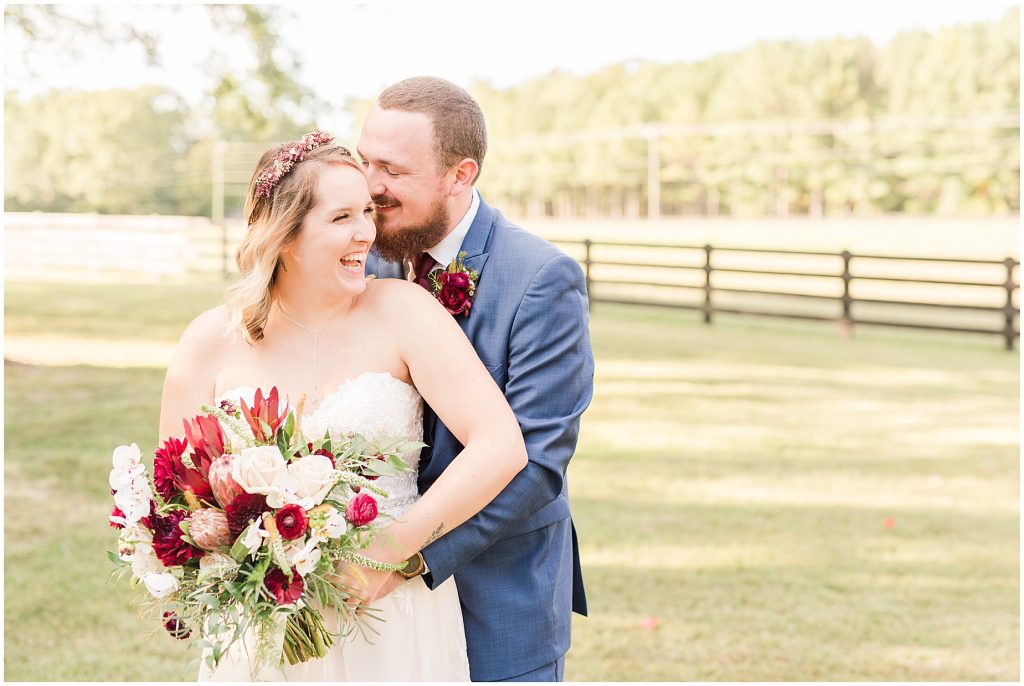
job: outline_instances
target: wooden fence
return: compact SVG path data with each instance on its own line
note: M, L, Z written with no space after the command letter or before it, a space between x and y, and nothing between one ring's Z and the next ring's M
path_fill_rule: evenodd
M851 334L856 324L997 335L1004 339L1006 350L1012 350L1019 335L1019 261L1015 259L991 260L779 250L644 243L584 241L557 241L583 265L591 304L612 303L700 310L707 325L720 313L838 322L845 335ZM779 301L785 303L782 309L764 306ZM602 270L617 269L619 273L602 276ZM795 302L812 303L813 307L794 307ZM940 316L921 317L921 312L935 312ZM735 283L735 277L746 277L746 283ZM764 284L766 277L780 285Z
M659 306L700 311L709 325L719 313L764 316L838 322L847 335L858 325L879 325L999 335L1012 350L1019 335L1019 261L1013 258L993 260L823 252L584 240L554 240L583 264L592 302ZM234 271L233 253L245 229L239 220L228 221L222 228L200 217L127 216L26 213L4 213L5 279L65 279L170 280L182 278L227 276Z

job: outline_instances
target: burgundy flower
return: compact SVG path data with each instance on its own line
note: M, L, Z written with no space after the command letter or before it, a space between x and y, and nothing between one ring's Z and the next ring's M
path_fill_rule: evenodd
M279 568L275 567L264 576L264 584L273 595L278 604L283 605L293 603L301 597L304 589L304 583L302 578L293 567L291 582Z
M271 509L266 503L265 496L258 494L251 494L243 492L237 496L226 508L226 512L230 533L236 536L246 529L252 521L261 517L262 513Z
M365 493L360 493L353 498L349 503L346 509L345 516L347 520L355 526L365 526L376 519L378 512L377 503L373 497Z
M124 518L126 514L116 506L114 506L109 517L109 525L114 528L119 529L124 529L124 524L113 520L117 517Z
M452 273L445 271L440 278L440 282L444 285L452 286L454 288L468 291L470 287L471 281L468 274L461 272Z
M170 567L185 564L189 559L200 558L204 555L204 551L185 542L179 523L188 517L188 512L184 510L173 510L164 516L153 515L151 519L153 526L153 549L157 556L166 567Z
M245 401L241 399L241 409L244 418L252 430L255 438L260 443L269 442L288 414L288 406L279 409L279 395L277 387L273 387L265 399L262 394L262 389L257 389L252 408L247 405ZM268 436L262 425L260 420L270 426L270 435Z
M186 440L170 437L164 443L162 448L156 448L154 455L154 485L161 497L168 501L175 493L175 464L180 464L180 459L188 445Z
M183 640L189 637L191 632L181 619L173 612L165 611L163 614L164 621L163 626L173 638Z
M213 501L213 495L206 475L210 466L210 462L203 449L197 449L192 455L192 462L201 469L188 468L183 461L184 452L189 445L187 441L171 437L165 442L163 447L156 450L154 460L154 485L164 500L169 500L178 492L190 491L198 498ZM186 420L186 433L193 431Z
M464 314L468 316L471 306L471 302L467 290L457 288L450 285L444 285L437 296L439 301L447 310L452 315Z
M281 508L277 513L275 517L275 522L279 532L284 539L291 540L301 537L306 532L308 525L308 518L304 509L300 506L296 504L288 504Z

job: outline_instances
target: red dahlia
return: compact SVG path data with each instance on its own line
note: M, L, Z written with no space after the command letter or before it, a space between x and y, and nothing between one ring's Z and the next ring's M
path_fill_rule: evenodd
M291 582L279 568L275 567L264 576L264 583L279 605L284 605L293 603L301 597L304 589L304 583L302 578L293 567Z
M262 513L271 509L266 503L265 496L258 494L251 494L243 492L237 496L225 508L230 532L236 536L246 529L252 521L261 517Z
M277 513L275 517L275 522L279 532L284 539L289 540L297 539L305 534L308 524L308 519L305 510L300 506L296 504L288 504L281 508Z
M183 540L179 523L188 517L188 512L184 510L174 510L164 516L156 515L151 516L153 527L153 549L157 556L166 567L185 564L189 559L200 558L204 555L204 551L195 547Z
M186 440L170 437L164 443L163 447L155 449L154 466L154 484L161 497L168 501L175 493L175 486L174 482L175 472L175 463L180 464L180 460L188 445Z

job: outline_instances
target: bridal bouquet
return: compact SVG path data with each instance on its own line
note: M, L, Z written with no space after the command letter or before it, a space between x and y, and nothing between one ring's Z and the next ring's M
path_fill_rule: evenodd
M291 665L324 655L336 639L317 608L334 608L343 621L337 637L358 625L354 606L347 603L351 592L333 572L341 561L381 570L395 569L359 555L378 533L376 495L387 497L372 481L410 469L399 455L423 446L398 437L376 446L357 434L333 441L329 434L309 443L301 430L301 401L296 411L280 405L276 387L266 397L257 389L251 408L245 401L222 401L218 407L203 405L199 416L184 421L185 439L170 437L155 453L152 476L148 475L137 444L116 448L109 480L115 504L109 523L120 530L117 553L107 552L120 577L130 574L132 588L142 584L149 593L144 603L156 612L170 635L183 640L196 633L209 665L215 667L231 645L247 631L256 638L255 667L280 664L283 653Z

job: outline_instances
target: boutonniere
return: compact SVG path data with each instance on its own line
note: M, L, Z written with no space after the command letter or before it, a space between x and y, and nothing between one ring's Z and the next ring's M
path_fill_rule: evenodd
M434 270L429 276L432 293L451 315L462 314L467 317L472 304L471 300L475 293L478 274L475 270L467 268L463 262L466 252L461 252L451 262L445 270Z

